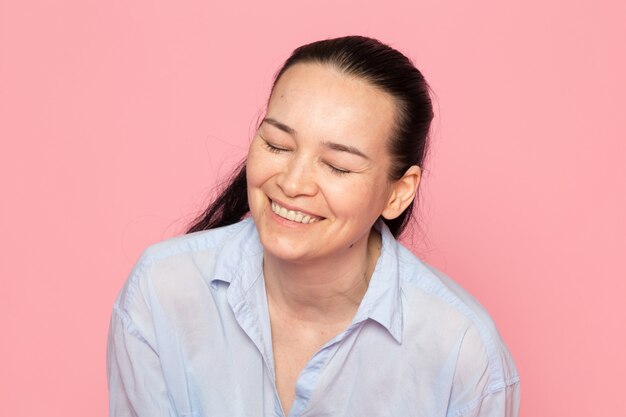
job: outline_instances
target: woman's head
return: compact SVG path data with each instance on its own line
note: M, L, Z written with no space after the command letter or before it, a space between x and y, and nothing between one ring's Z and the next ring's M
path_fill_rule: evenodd
M272 91L285 72L296 64L309 63L316 63L333 67L341 72L364 80L393 97L396 107L396 116L393 131L387 144L387 148L392 158L392 164L388 174L390 180L397 180L413 165L422 167L426 156L428 141L428 135L433 114L432 104L427 83L421 73L408 58L398 51L374 39L360 36L347 36L338 38L319 41L304 45L295 50L276 74ZM384 219L394 235L398 236L406 226L410 218L414 205L412 202L401 215L394 219Z
M300 63L289 68L275 85L265 116L250 145L247 163L247 186L249 207L266 252L280 258L300 261L334 257L345 259L346 251L357 253L365 249L372 226L380 216L395 218L412 200L419 178L417 167L409 174L396 181L389 180L388 175L393 162L385 146L393 130L395 114L395 104L391 96L360 78L347 75L325 64L311 63Z
M422 167L426 151L428 131L433 114L427 85L422 75L403 54L373 39L357 36L349 36L316 42L297 48L276 75L270 99L271 104L283 77L296 67L314 66L341 74L346 79L350 78L381 92L392 104L392 116L389 120L389 128L383 145L390 161L384 174L390 182L400 180L411 166ZM392 233L397 236L401 233L410 218L413 203L411 198L411 203L398 215L393 217L383 216ZM213 205L212 216L217 217L230 211L227 189ZM208 209L206 213L189 231L200 230L221 225L218 219L207 221L211 213ZM241 195L242 178L245 174L245 166L242 166L228 189L237 189ZM235 201L239 206L239 212L243 208L240 195ZM372 119L380 118L376 114L370 114ZM221 208L215 205L221 200ZM237 213L242 216L246 213Z

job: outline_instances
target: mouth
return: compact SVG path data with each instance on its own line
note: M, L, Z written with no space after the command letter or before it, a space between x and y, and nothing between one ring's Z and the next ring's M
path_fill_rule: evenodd
M314 223L322 219L322 218L307 213L303 213L299 211L291 210L281 206L275 202L271 200L271 208L274 213L279 216L285 219L295 222L305 224L309 224Z

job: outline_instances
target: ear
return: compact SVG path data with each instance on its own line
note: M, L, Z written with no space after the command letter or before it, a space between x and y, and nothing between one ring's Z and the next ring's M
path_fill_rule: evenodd
M405 173L402 177L393 183L389 199L381 215L386 219L390 220L399 216L411 203L414 199L421 179L421 171L420 166L412 165Z

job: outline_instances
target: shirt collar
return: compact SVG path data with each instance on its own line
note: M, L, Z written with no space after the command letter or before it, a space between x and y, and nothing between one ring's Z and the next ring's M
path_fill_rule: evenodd
M380 232L382 239L381 251L364 297L353 320L353 324L369 319L374 320L387 329L398 343L402 343L402 316L401 297L398 258L398 243L384 222L380 220L373 226ZM213 277L211 281L212 286L217 280L229 283L229 299L234 304L238 304L245 299L247 293L262 275L263 248L252 218L247 218L235 226L239 227L222 247L218 254Z
M217 281L222 281L228 283L238 294L243 296L247 291L262 274L263 249L256 228L251 216L233 226L237 228L228 235L226 241L220 249L217 255L216 263L211 282L213 284Z

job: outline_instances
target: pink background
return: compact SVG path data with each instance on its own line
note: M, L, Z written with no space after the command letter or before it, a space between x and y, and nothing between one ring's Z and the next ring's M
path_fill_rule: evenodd
M412 56L436 92L437 117L420 207L421 228L409 242L421 256L456 279L489 309L513 354L522 376L522 416L624 416L626 363L626 121L624 1L404 1L226 2L100 1L0 1L0 228L2 248L0 266L0 416L103 416L107 413L105 342L112 301L144 246L179 232L205 202L217 176L224 175L243 156L258 113L264 103L273 73L293 47L321 38L356 33L378 37Z

